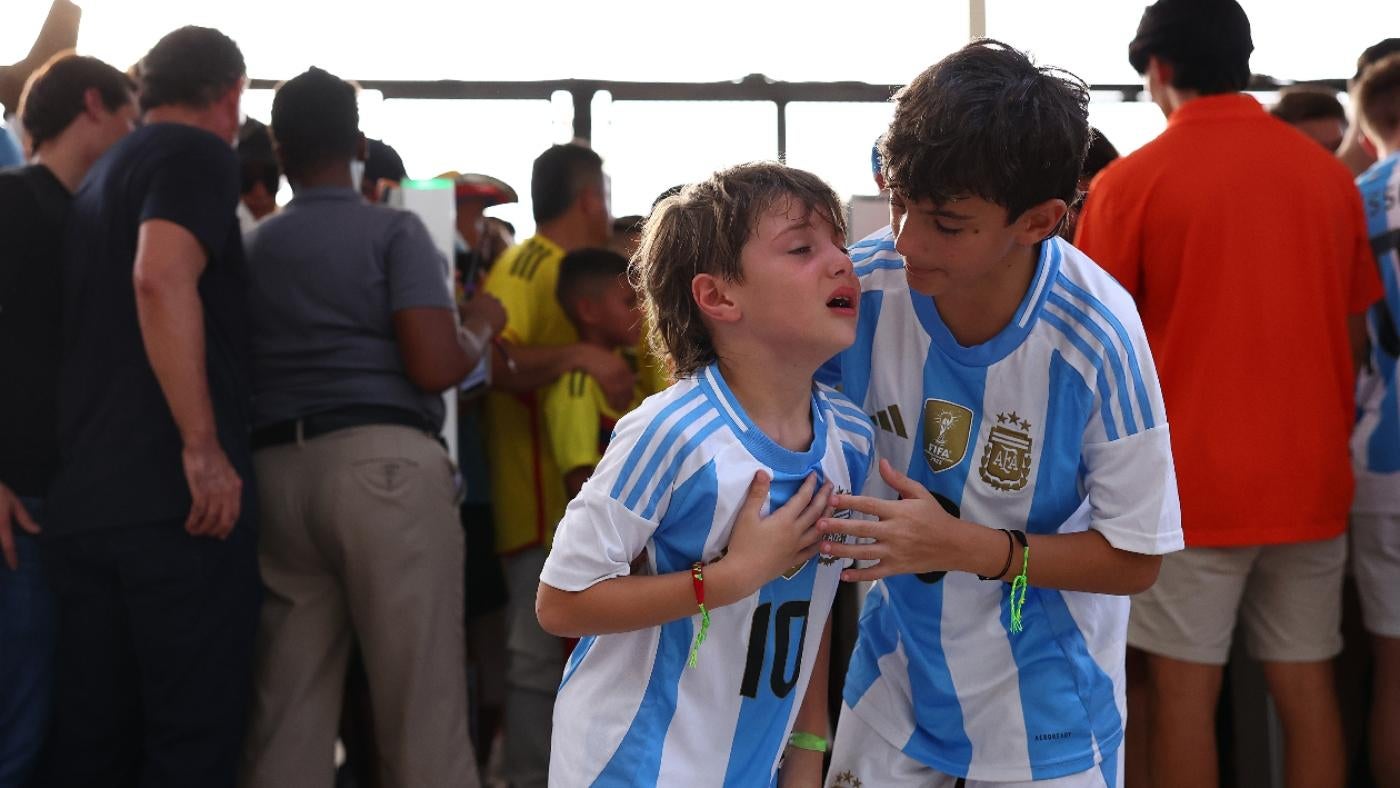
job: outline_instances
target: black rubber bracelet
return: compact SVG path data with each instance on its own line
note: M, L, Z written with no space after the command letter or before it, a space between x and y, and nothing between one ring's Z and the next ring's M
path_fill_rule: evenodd
M978 575L979 579L985 581L999 579L1003 577L1010 568L1012 563L1014 551L1015 543L1012 531L1005 529L999 529L1007 535L1008 543L1008 550L1005 564L999 572L994 575L986 576ZM1024 545L1024 535L1021 535L1021 540Z

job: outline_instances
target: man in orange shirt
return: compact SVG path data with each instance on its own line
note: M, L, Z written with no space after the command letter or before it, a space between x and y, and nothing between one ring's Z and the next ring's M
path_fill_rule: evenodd
M1347 443L1353 418L1354 361L1364 343L1363 311L1382 295L1367 243L1361 200L1346 168L1314 142L1269 115L1253 98L1241 93L1249 80L1250 28L1244 12L1235 1L1161 0L1146 10L1128 56L1168 119L1167 131L1138 151L1110 165L1095 182L1078 227L1077 243L1134 294L1157 362L1170 419L1188 550L1166 557L1156 586L1135 598L1127 640L1146 655L1149 714L1129 737L1129 775L1134 771L1134 746L1143 747L1156 785L1216 785L1215 709L1237 617L1252 656L1261 661L1289 744L1286 761L1288 785L1341 786L1344 775L1341 730L1330 661L1340 651L1340 594L1345 557L1344 535L1353 486Z

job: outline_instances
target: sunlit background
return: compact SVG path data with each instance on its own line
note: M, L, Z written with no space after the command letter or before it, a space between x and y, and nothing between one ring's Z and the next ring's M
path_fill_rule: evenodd
M410 0L357 4L308 0L243 0L237 3L194 0L79 0L83 13L78 49L124 68L133 63L164 33L185 23L218 27L240 43L252 78L285 79L314 64L349 79L533 80L571 78L676 82L736 80L755 72L778 80L901 83L967 40L970 22L965 0L876 3L836 2L774 3L761 0L709 0L699 3L617 0L573 3ZM614 214L645 214L655 196L667 187L703 177L719 166L777 156L775 105L764 102L616 102L601 94L593 103L593 141L612 176ZM523 236L531 231L528 190L530 162L543 148L571 137L571 105L565 93L550 101L385 100L375 91L362 93L362 130L398 149L412 177L430 177L446 170L484 172L504 179L520 191L523 203L489 211L515 223ZM1383 37L1400 34L1400 5L1380 0L1341 0L1303 5L1267 0L1241 0L1254 25L1254 72L1294 81L1350 77L1359 51ZM985 0L987 33L1096 84L1137 83L1125 53L1144 5L1140 0ZM869 168L869 147L890 119L889 104L795 103L788 106L788 162L823 175L844 197L875 192ZM1165 123L1155 106L1096 93L1090 120L1125 154L1153 137ZM16 62L25 55L49 7L49 0L7 0L0 35L0 63ZM267 121L271 91L249 91L244 103L248 115Z

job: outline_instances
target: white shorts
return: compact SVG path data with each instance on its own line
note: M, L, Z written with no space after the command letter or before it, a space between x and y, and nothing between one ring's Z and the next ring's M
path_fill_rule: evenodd
M843 704L839 720L825 788L956 788L959 777L945 774L909 757L882 737L847 706ZM1105 754L1105 763L1083 772L1043 781L1001 782L965 780L965 788L1123 788L1123 747L1114 751Z
M1371 634L1400 639L1400 546L1400 514L1352 513L1351 518L1351 562L1360 598L1364 627Z
M1194 547L1164 556L1156 584L1133 597L1127 636L1128 645L1152 654L1205 665L1226 665L1235 631L1243 632L1249 656L1263 662L1317 662L1332 659L1342 650L1341 621L1341 594L1346 564L1346 540L1343 535L1320 541L1269 545L1216 548Z

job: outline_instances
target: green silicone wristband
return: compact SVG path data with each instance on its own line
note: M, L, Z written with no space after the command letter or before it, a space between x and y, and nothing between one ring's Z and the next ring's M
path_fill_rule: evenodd
M829 747L828 741L823 737L814 734L803 732L794 732L789 736L788 746L800 749L824 753L828 751Z

